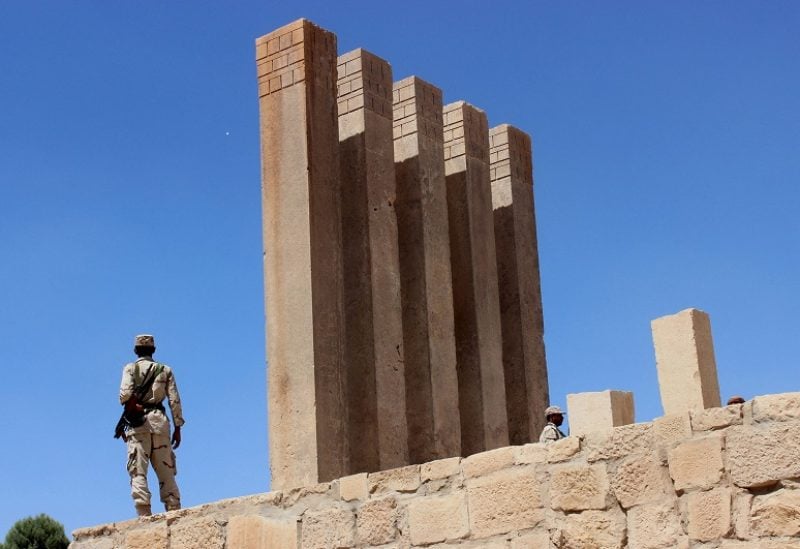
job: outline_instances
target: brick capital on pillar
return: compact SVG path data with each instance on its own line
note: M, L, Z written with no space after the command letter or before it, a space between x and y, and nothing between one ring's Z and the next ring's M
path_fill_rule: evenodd
M400 277L397 224L394 206L396 198L392 127L392 71L388 62L362 49L358 49L338 57L338 101L342 211L343 260L347 274L344 279L345 353L350 466L351 472L377 471L407 465L408 459Z
M272 487L276 489L312 484L342 476L347 470L347 458L342 359L343 334L342 275L337 111L336 106L336 36L305 20L298 20L256 40L256 53L260 114L262 169L262 204L269 392L268 399Z
M504 124L490 129L490 170L500 306L502 324L503 358L510 443L516 445L537 440L545 422L544 411L549 401L548 377L544 341L544 328L534 201L534 185L531 140L526 133L512 126Z
M410 462L415 463L461 455L461 443L453 320L453 304L442 135L442 93L438 88L414 76L393 83L393 129L397 200L395 206L398 224L405 367Z
M608 430L614 427L631 424L635 422L634 401L632 392L612 390L597 392L587 392L567 395L567 417L571 435Z
M502 356L502 341L491 186L489 172L489 136L487 119L484 112L460 100L443 108L444 128L444 149L454 310L463 456L508 445L508 424Z
M721 402L709 315L701 310L690 308L675 314L657 318L651 322L652 334L654 344L661 400L666 415L721 406Z

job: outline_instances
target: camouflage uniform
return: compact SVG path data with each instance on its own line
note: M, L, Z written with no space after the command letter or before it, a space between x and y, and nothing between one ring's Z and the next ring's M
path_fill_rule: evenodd
M557 406L549 406L544 410L545 418L549 420L541 433L539 438L539 442L550 442L562 439L566 436L559 428L556 424L551 421L549 421L551 415L564 415L564 412Z
M170 367L156 362L150 357L142 357L134 362L126 365L123 370L119 396L123 404L131 398L135 386L139 385L152 368L158 368L162 370L156 377L151 389L140 402L147 411L144 423L140 426L126 430L127 444L127 467L131 480L131 494L137 509L149 508L151 496L147 481L148 464L152 464L159 480L160 498L167 510L180 509L180 494L175 478L177 472L175 455L171 445L170 424L164 410L152 407L161 405L162 401L167 397L175 426L180 427L185 423L183 418L180 398L174 376ZM137 344L146 336L136 336Z

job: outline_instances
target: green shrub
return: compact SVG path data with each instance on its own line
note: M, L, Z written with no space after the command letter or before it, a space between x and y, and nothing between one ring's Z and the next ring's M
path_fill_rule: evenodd
M30 517L17 521L6 534L5 543L0 545L0 549L67 549L69 541L65 534L63 525L44 513L34 517Z

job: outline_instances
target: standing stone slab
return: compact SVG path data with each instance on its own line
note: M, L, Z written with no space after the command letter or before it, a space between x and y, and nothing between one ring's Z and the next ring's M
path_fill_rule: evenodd
M687 309L678 313L658 318L651 322L652 333L655 350L661 399L665 415L720 406L720 395L709 315L697 309Z
M442 95L439 89L416 77L410 77L393 84L393 128L397 197L395 205L398 223L404 351L410 462L415 463L461 455L461 442L453 319L453 303L442 134Z
M634 401L632 392L607 390L600 392L589 392L567 395L567 405L570 430L570 435L583 434L595 431L605 431L615 427L634 423Z
M544 328L534 203L531 140L527 134L509 125L501 125L490 129L490 172L503 344L503 359L510 444L517 445L537 440L545 422L544 411L549 401L548 377L544 341Z
M343 259L347 274L344 280L345 341L345 361L347 365L348 423L351 472L376 471L408 464L402 320L397 225L394 207L396 196L392 128L392 74L389 64L375 55L360 49L338 57L338 98Z
M346 440L342 361L342 272L336 100L336 36L301 19L256 40L261 136L263 232L267 323L270 455L273 489L312 484L343 476L346 472Z
M444 150L452 274L456 345L463 456L507 445L509 440L502 353L502 340L491 186L489 175L489 139L486 113L462 101L444 106Z

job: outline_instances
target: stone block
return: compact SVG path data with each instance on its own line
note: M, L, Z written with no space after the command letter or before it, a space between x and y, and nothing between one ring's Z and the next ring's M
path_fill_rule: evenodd
M423 545L440 542L461 539L469 534L469 525L465 495L458 493L445 496L429 497L413 500L408 506L408 519L411 543L415 545Z
M657 365L660 393L665 415L720 406L720 397L709 315L697 309L687 309L676 314L666 316L653 320L651 325Z
M791 421L800 419L800 392L789 393L761 396L755 397L752 402L753 422L758 423L777 421Z
M689 412L682 412L680 413L665 416L655 419L653 423L653 432L656 444L668 448L682 441L692 437L692 430Z
M731 492L729 488L717 488L709 491L691 493L687 495L687 517L689 537L694 540L705 541L711 541L723 537L731 531Z
M678 512L673 499L663 499L660 501L638 506L629 510L627 516L627 524L630 547L638 549L671 549L677 546L679 540L683 535Z
M503 348L489 164L489 139L487 118L483 111L461 101L443 106L444 130L463 130L461 138L453 131L451 140L445 142L445 166L454 313L454 328L459 391L458 395L461 418L462 452L464 456L508 445L508 421L503 364Z
M386 544L394 540L397 534L397 502L395 498L389 497L372 501L363 504L357 511L357 536L358 542L369 546Z
M577 436L571 436L546 444L547 462L550 463L555 463L565 461L572 458L580 452L581 448L581 437Z
M516 451L516 447L504 447L476 454L463 459L461 463L461 467L465 478L472 478L485 475L513 465Z
M424 463L432 460L462 455L454 331L453 301L442 124L442 91L415 76L393 83L393 99L394 155L397 193L395 207L397 217L404 341L403 350L408 404L406 408L411 463Z
M355 516L351 511L344 509L331 508L320 511L308 512L303 515L301 530L302 534L301 549L348 548L355 545Z
M587 459L590 462L601 460L616 459L635 453L647 453L654 445L653 423L640 423L615 428L610 431L589 433L584 438L584 447Z
M774 493L754 498L750 512L750 524L751 532L762 536L779 537L800 537L800 491L782 489Z
M354 501L356 500L363 501L368 498L369 490L368 477L367 472L340 478L339 481L339 488L340 498L345 501Z
M536 442L516 447L515 464L531 464L544 463L547 461L548 449L548 444Z
M229 519L226 531L226 547L240 549L297 549L299 540L299 522L294 519L279 520L253 515L237 515Z
M674 482L675 490L684 490L688 488L708 488L713 486L721 480L724 469L722 456L723 438L717 434L706 437L687 441L670 450L668 456L670 474Z
M634 401L632 392L606 390L599 392L587 392L567 395L567 404L570 429L570 435L576 435L596 431L605 431L614 427L632 424L634 420Z
M717 408L711 408L704 410L692 410L691 417L692 429L697 432L723 429L733 425L741 425L743 421L742 405L733 405Z
M134 529L129 531L125 534L125 549L168 549L169 543L169 535L166 521L161 521L147 527Z
M732 482L741 487L748 488L768 486L781 480L800 477L800 422L788 422L751 426L743 426L733 427L727 431L726 456L726 463Z
M372 473L368 475L369 491L372 494L379 494L391 492L414 492L421 486L420 469L420 465L411 465L404 467Z
M737 538L744 539L750 539L750 514L753 498L752 494L746 491L734 494L732 506L732 512L734 531Z
M511 539L510 549L549 549L553 547L550 540L549 532L546 530L536 530Z
M577 511L593 509L604 509L608 508L609 488L609 481L605 465L601 464L590 465L570 464L551 468L550 491L550 505L552 509L566 511Z
M171 525L169 534L171 547L179 547L182 549L223 549L225 542L225 538L222 525L218 520L213 517L204 517L199 519L187 520L183 519L178 521Z
M800 541L778 540L763 540L744 541L730 540L723 540L720 549L800 549Z
M432 480L441 480L460 473L461 469L460 465L461 461L461 457L454 457L434 461L423 464L420 467L421 480L424 482Z
M553 533L552 538L557 549L622 549L626 547L626 517L617 507L607 511L590 510L579 513L570 513L557 520L557 526Z
M481 538L534 527L544 519L544 512L541 491L542 480L537 476L535 467L517 467L496 472L467 482L467 494L469 505L469 517L472 537Z
M626 509L638 505L660 500L673 494L672 488L667 469L655 453L640 455L633 455L626 458L618 465L612 477L611 483L612 491L622 507Z
M537 440L545 422L544 410L549 400L538 250L534 205L534 189L531 138L524 132L506 124L489 129L490 153L490 174L503 345L503 362L510 445L518 445Z

